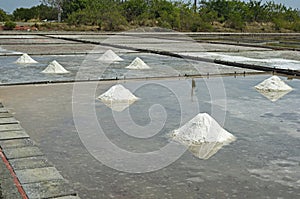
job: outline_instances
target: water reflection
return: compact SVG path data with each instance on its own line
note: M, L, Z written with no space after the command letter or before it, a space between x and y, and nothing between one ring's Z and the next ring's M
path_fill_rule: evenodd
M271 91L256 89L259 93L260 93L265 97L271 101L274 102L278 100L283 97L290 92L291 92L291 90L283 91Z
M195 93L196 83L194 79L192 79L192 84L191 97L191 101L193 102L194 101L194 97Z
M125 110L127 108L136 101L134 100L123 101L117 102L119 101L115 101L109 100L111 101L105 100L101 100L103 104L104 104L108 107L112 109L114 111L121 112Z
M212 142L207 142L205 143L197 144L193 144L188 147L188 149L192 154L198 158L206 160L207 159L208 159L218 152L223 146L228 144L230 143Z

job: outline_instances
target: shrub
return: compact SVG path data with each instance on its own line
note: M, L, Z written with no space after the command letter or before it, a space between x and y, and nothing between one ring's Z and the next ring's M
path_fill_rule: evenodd
M12 30L16 27L16 23L15 23L11 21L7 21L6 23L5 21L4 28L6 30Z

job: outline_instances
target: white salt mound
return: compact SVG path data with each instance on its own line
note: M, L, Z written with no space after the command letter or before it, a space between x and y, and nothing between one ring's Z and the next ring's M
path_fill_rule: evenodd
M254 87L259 90L270 91L289 91L293 89L289 86L277 76L273 76L265 80L256 86Z
M42 73L55 74L60 74L69 73L69 71L68 71L55 60L53 61L48 65L46 69L43 70Z
M114 62L123 61L123 59L117 55L114 51L110 50L107 50L98 60L104 61L106 62L110 62L110 61Z
M103 101L121 102L135 101L139 99L134 95L127 89L121 85L119 84L116 85L112 87L107 91L97 98Z
M33 59L27 54L23 54L22 56L17 59L15 63L22 64L39 63Z
M224 143L230 143L230 142L235 140L235 136L234 136L221 127L211 116L206 113L201 113L188 122L183 126L178 129L173 131L172 133L173 139L185 144L189 145L194 144L198 144L211 142Z
M130 64L130 65L125 68L130 69L136 69L134 70L139 69L150 69L150 68L143 60L138 57Z

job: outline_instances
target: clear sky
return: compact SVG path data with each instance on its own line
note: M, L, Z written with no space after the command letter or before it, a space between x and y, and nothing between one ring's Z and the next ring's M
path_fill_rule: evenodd
M40 4L40 0L0 0L0 8L1 8L6 11L6 12L11 13L17 8L23 7L25 8L29 8L33 6L38 5ZM277 3L282 3L287 6L289 7L296 8L300 9L300 1L298 0L272 0ZM263 2L269 1L267 0L263 0ZM247 1L249 0L245 0L243 1ZM192 2L194 1L192 0L191 0ZM184 0L187 1L189 0ZM199 1L201 0L197 0Z

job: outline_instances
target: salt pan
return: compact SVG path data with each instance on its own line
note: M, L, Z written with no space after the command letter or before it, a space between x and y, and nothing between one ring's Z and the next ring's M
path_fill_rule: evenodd
M15 63L22 64L39 63L33 59L27 54L26 53L22 55L22 56L17 59Z
M133 69L137 70L138 69L143 69L141 70L146 69L150 69L150 68L143 60L138 57L130 64L130 65L125 68L129 69Z
M123 61L123 59L117 55L114 51L110 50L107 50L98 60L106 62L114 62Z
M48 65L46 69L43 70L42 73L55 74L60 74L69 73L69 71L68 71L55 60L53 61Z
M289 91L293 89L289 86L277 76L273 76L265 80L256 86L254 87L258 90L269 91Z

